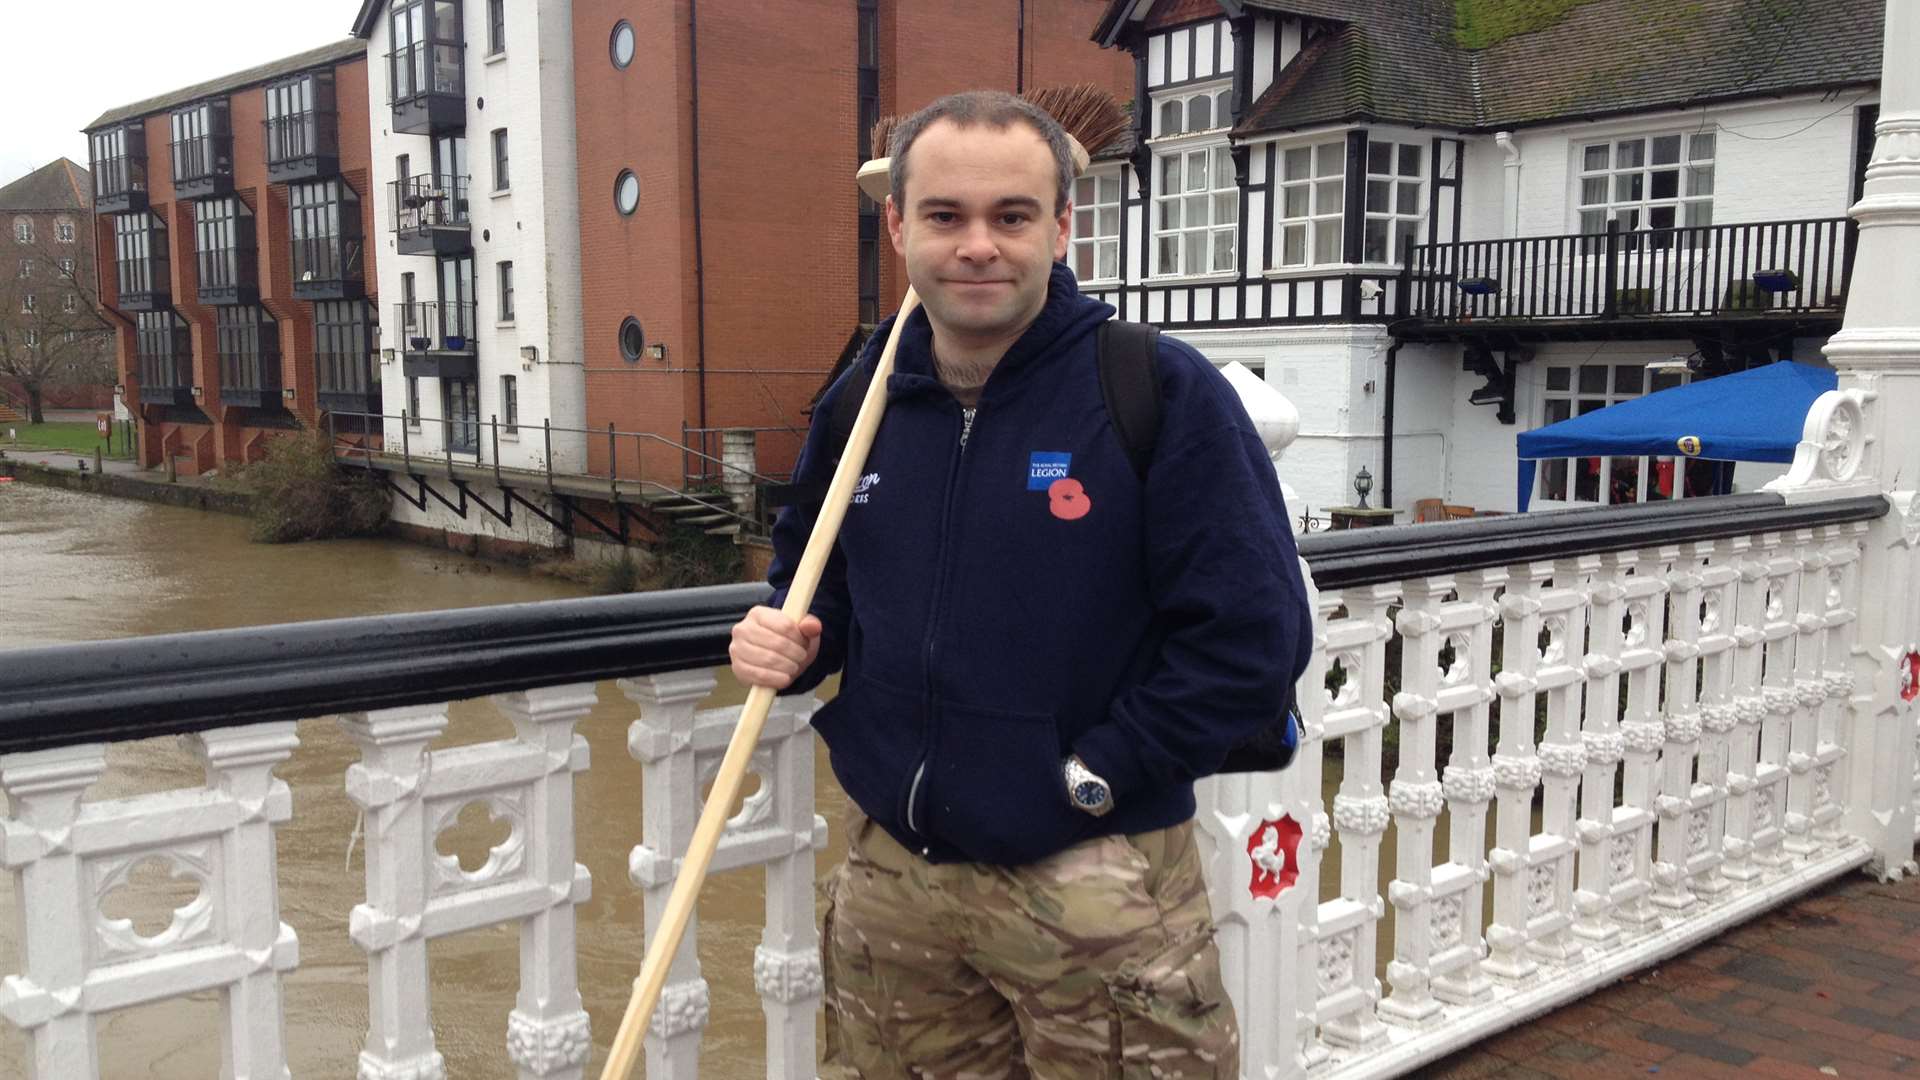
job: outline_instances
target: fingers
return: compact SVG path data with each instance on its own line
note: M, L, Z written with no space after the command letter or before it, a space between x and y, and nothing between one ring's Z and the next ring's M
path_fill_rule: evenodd
M733 628L729 651L734 675L744 683L778 689L786 689L817 654L821 626L817 617L808 615L798 625L776 609L761 606L754 608Z

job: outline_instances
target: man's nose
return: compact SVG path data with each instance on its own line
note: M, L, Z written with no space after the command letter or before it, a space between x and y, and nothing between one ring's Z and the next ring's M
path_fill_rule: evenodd
M985 221L977 221L968 226L962 234L957 254L964 260L978 263L990 262L997 258L998 253L997 244L989 223Z

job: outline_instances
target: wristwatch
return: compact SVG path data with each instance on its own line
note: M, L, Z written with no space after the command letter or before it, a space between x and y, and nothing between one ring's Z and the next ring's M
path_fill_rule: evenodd
M1110 787L1107 781L1089 769L1075 754L1063 762L1063 774L1069 799L1076 808L1096 817L1105 816L1112 808L1112 799Z

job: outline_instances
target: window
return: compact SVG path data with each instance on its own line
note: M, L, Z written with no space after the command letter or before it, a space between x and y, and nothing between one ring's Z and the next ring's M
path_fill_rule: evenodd
M17 243L25 244L32 243L34 239L33 222L31 218L21 217L14 220L14 234Z
M357 196L338 179L289 184L288 188L293 254L293 277L296 284L318 282L344 282L361 271L361 220Z
M498 276L498 321L502 323L512 323L515 319L513 271L513 263L509 261L502 261L497 264Z
M78 301L77 296L74 292L69 292L64 295L62 307L63 312L71 314L77 312L78 308Z
M856 7L856 129L856 160L862 165L876 156L872 145L874 130L880 117L879 22L877 0L858 0ZM875 325L879 320L882 216L884 200L876 202L863 192L857 196L856 223L856 279L857 323L868 326Z
M37 310L37 299L34 294L30 293L22 295L22 314L34 314Z
M143 389L184 389L192 385L190 335L186 324L172 310L156 312L141 312L136 315L136 352L140 366L140 381Z
M62 276L70 280L74 278L75 274L75 262L71 259L63 259L59 260L60 271Z
M1076 178L1074 192L1074 214L1072 224L1071 265L1077 278L1082 281L1119 279L1120 178L1117 172L1103 171Z
M1174 96L1157 99L1153 137L1157 138L1225 128L1231 125L1230 89L1211 89Z
M144 128L136 125L133 139L128 139L128 129L122 125L91 135L93 190L98 201L146 190L146 162Z
M479 413L477 380L467 378L450 378L442 377L440 381L445 436L449 453L477 453L479 446Z
M406 380L407 386L407 397L406 416L408 426L417 430L421 425L419 377L408 376Z
M610 41L610 55L615 68L624 69L631 64L635 54L635 33L630 23L622 20L615 25Z
M224 100L204 102L175 111L171 116L173 177L176 183L189 183L231 173L232 163L228 103Z
M404 102L430 94L456 96L463 94L461 17L458 0L396 0L391 7L391 36L393 52L389 54L392 97L395 102Z
M233 305L216 308L216 334L222 395L238 403L259 407L271 405L269 398L280 389L278 324L261 308L248 305Z
M237 197L194 201L196 254L203 302L224 300L234 302L241 288L257 288L256 259L252 215Z
M1155 272L1159 275L1190 275L1235 270L1239 194L1228 149L1222 145L1162 153L1158 158L1158 183L1155 195Z
M265 87L267 158L269 165L291 163L319 156L338 156L337 110L333 74L324 72L303 74Z
M618 334L619 345L623 358L630 362L639 361L644 349L644 336L641 324L636 317L628 316L621 324Z
M1308 146L1289 147L1279 152L1280 203L1275 267L1301 267L1344 263L1345 141L1331 141Z
M409 338L420 335L420 314L417 301L415 274L411 271L401 274L401 302L400 309L403 334Z
M1363 262L1378 264L1398 263L1406 243L1419 241L1426 214L1423 196L1426 148L1420 144L1370 140L1367 149L1366 193L1362 254Z
M506 48L504 32L504 0L488 0L487 6L488 24L488 56L502 54Z
M71 221L61 220L56 223L56 242L71 243L75 242L76 236L75 224Z
M616 209L624 216L630 216L636 211L640 196L640 185L636 175L629 170L622 170L616 181Z
M508 152L508 135L506 129L495 129L492 133L493 175L493 190L498 191L507 191L510 186Z
M1652 501L1711 494L1714 466L1711 462L1675 457L1589 457L1540 461L1536 492L1540 500L1591 505ZM1689 376L1683 371L1648 370L1643 364L1591 364L1546 366L1540 416L1541 425L1554 423L1685 383ZM1684 477L1676 494L1675 473Z
M1626 138L1584 145L1580 150L1579 231L1584 234L1605 233L1608 221L1618 221L1622 231L1711 225L1716 134L1704 132ZM1665 246L1665 240L1655 240L1656 246Z
M314 305L315 361L318 399L322 407L336 412L358 412L378 407L377 396L379 388L378 368L373 361L373 324L371 307L363 300L322 301Z
M166 228L159 219L148 213L117 215L114 222L119 294L123 299L129 296L164 296L170 291L170 274Z
M501 411L502 429L504 434L518 434L518 413L517 380L515 375L502 375L500 379L501 391Z
M18 272L17 275L19 279L31 279L33 262L31 258L22 258L19 262Z
M31 328L24 330L23 337L24 343L27 348L32 349L38 348L40 342L38 331Z

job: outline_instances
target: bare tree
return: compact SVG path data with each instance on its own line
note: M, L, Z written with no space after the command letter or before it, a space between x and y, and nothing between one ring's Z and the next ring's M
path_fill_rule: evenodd
M97 293L87 275L88 264L79 258L72 243L52 246L39 239L31 242L0 244L0 380L16 381L25 392L29 423L44 423L42 403L46 387L112 384L115 380L113 325L99 307Z

